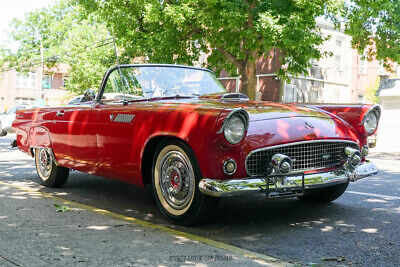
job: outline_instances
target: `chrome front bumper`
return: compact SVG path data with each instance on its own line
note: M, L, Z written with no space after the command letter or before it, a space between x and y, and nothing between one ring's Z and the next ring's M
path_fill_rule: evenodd
M199 186L200 191L205 194L217 197L221 197L241 195L246 195L256 193L267 192L269 197L294 196L301 195L306 189L321 188L337 184L356 181L356 180L377 174L378 170L374 163L365 162L353 171L349 171L342 168L327 172L307 174L301 174L290 176L278 176L266 178L260 177L254 177L242 179L222 180L211 179L205 178L200 181ZM269 180L269 186L267 186L267 180Z

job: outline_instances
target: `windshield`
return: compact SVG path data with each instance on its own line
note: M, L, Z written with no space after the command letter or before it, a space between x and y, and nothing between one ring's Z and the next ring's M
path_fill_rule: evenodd
M127 100L146 99L162 97L189 96L189 97L212 93L225 92L225 89L212 73L208 71L198 69L169 66L143 66L141 67L124 67L114 70L109 76L103 94L112 93L125 93Z

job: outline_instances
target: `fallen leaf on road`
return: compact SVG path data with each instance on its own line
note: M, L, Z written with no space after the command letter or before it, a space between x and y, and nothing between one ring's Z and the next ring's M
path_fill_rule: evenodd
M345 256L340 256L342 257L336 257L322 258L322 261L333 261L342 262L346 260Z
M65 212L70 211L70 208L69 207L56 204L53 205L56 207L56 211L59 212Z

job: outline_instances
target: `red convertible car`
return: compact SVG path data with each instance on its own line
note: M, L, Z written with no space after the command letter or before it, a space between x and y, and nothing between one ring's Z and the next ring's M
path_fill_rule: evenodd
M167 218L178 224L187 225L198 223L207 217L207 213L215 209L216 202L221 197L252 194L265 194L267 198L297 197L304 201L317 202L331 202L344 193L349 183L377 173L377 166L365 159L368 154L367 137L376 132L381 111L379 106L363 105L304 105L249 101L245 95L238 93L228 93L209 70L184 66L156 64L143 65L122 65L110 69L105 75L97 95L85 94L85 102L75 105L41 108L18 111L13 125L19 149L34 157L38 174L43 184L49 187L59 187L66 183L70 169L121 180L140 186L151 185L159 208ZM121 93L126 96L122 99L102 99L105 93Z

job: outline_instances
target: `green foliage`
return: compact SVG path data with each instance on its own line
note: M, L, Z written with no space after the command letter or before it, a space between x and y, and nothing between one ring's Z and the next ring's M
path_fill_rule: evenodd
M400 2L396 0L354 0L350 1L336 0L265 0L261 1L211 0L62 0L53 7L29 13L24 21L16 20L12 22L11 37L20 44L19 49L13 53L0 48L0 65L8 67L24 64L25 69L32 68L27 62L37 63L40 59L40 42L42 37L46 65L51 66L57 63L67 63L70 67L70 75L67 87L73 91L81 92L89 88L97 88L106 69L116 63L112 44L94 48L104 40L111 37L116 37L122 63L130 63L134 61L158 63L174 63L191 65L198 61L202 54L207 54L207 61L204 65L218 72L224 68L232 75L242 75L243 90L251 98L255 97L256 76L255 59L267 54L274 48L280 51L282 67L278 72L279 77L286 79L288 74L296 75L307 73L311 59L318 59L326 53L318 48L328 37L323 37L316 24L316 18L324 17L335 23L337 27L344 26L345 32L353 37L352 44L362 53L366 49L369 60L374 58L384 61L387 68L392 61L400 62Z
M347 1L345 9L343 13L343 20L345 24L345 32L353 37L352 42L353 46L362 54L366 52L368 60L375 58L384 62L384 66L391 70L393 61L400 62L400 47L399 43L400 31L400 1L396 0L355 0L353 1Z
M201 53L208 54L207 65L217 71L224 69L236 75L237 70L246 82L243 84L255 86L255 58L268 53L274 46L282 51L281 61L285 66L279 74L284 75L288 73L297 74L306 72L311 58L320 58L322 54L317 48L324 40L316 26L315 19L320 16L339 13L341 1L331 0L286 0L250 1L201 0L167 1L151 0L147 1L139 0L76 0L87 10L88 14L98 14L106 23L112 34L117 37L120 43L124 48L124 55L130 58L146 55L148 61L153 62L192 64L197 61ZM243 88L249 91L250 97L254 98L256 88Z
M55 6L28 13L27 14L25 20L14 19L11 24L11 37L20 44L17 51L13 53L3 53L2 60L7 64L1 64L5 69L15 67L21 71L27 71L30 69L40 67L41 57L41 39L43 44L45 66L50 68L60 63L66 63L70 68L68 81L66 85L67 89L80 93L89 88L94 89L98 88L102 78L107 68L115 64L114 48L112 44L99 47L105 40L110 38L109 34L105 26L96 22L96 18L92 16L86 17L82 16L82 8L68 1L60 1Z
M379 97L375 95L379 87L380 83L380 79L378 78L376 79L370 83L366 89L366 98L369 102L374 103L378 103L379 101Z

